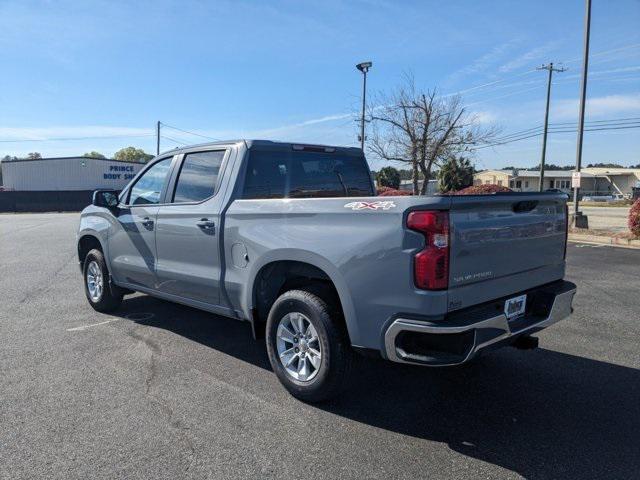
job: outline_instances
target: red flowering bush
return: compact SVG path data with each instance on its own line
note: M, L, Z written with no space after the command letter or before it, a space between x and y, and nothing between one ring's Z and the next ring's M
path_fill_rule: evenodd
M498 192L511 192L512 190L508 187L492 184L484 184L482 185L473 185L460 190L455 192L449 192L455 195L469 195L490 194Z
M640 237L640 199L637 199L634 203L630 209L628 220L628 226L630 230L635 236Z
M386 187L382 186L384 187L379 187L377 190L378 196L409 196L413 194L409 191L399 190L388 187Z

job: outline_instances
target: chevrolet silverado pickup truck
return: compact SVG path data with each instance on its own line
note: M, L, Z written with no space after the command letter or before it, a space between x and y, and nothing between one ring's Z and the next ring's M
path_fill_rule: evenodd
M292 395L309 402L321 401L337 394L347 378L354 352L381 357L391 361L429 366L449 366L467 363L481 352L504 345L536 346L538 340L530 335L570 315L576 286L564 280L567 233L567 196L562 193L501 193L478 196L378 196L364 155L361 149L252 140L242 140L199 145L167 152L150 161L122 192L96 190L92 204L82 212L77 239L77 249L88 304L101 313L119 309L124 295L139 292L250 323L254 337L265 338L269 361L279 380Z

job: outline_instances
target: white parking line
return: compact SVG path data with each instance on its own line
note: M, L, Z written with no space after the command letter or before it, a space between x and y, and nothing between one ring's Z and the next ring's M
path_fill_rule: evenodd
M117 321L122 320L121 318L115 318L101 322L98 323L81 326L67 329L66 331L70 332L75 331L82 331L92 327L97 326L103 325Z

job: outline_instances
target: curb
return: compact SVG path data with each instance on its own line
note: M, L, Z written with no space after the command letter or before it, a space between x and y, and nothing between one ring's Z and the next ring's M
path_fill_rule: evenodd
M569 233L568 240L572 242L591 243L591 244L608 245L626 248L636 249L640 249L640 239L629 239L605 236Z

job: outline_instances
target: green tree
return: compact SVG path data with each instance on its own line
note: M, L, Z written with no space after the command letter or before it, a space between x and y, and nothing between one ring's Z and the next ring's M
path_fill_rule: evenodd
M473 184L473 177L475 170L469 159L462 157L449 157L441 166L438 175L438 181L439 191L443 193L453 191L457 191L470 186Z
M91 152L84 153L83 157L92 158L105 159L106 157L102 154L96 151L89 151Z
M549 164L545 163L545 171L553 170L555 171L562 170L567 171L574 170L575 166L571 165L561 166L554 164ZM540 163L535 166L535 167L527 169L528 170L535 171L539 171L540 169Z
M130 147L123 148L119 150L114 154L113 158L117 160L140 163L145 163L152 159L154 155L148 154L141 149L138 149L132 146L128 146Z
M592 164L588 164L587 167L588 168L592 167L597 168L625 168L625 167L619 164L613 163L596 163Z
M28 160L29 159L41 159L42 157L42 155L38 152L32 152L27 155Z
M376 176L379 186L383 186L388 187L395 189L399 189L401 178L400 173L395 167L388 166L381 169Z

